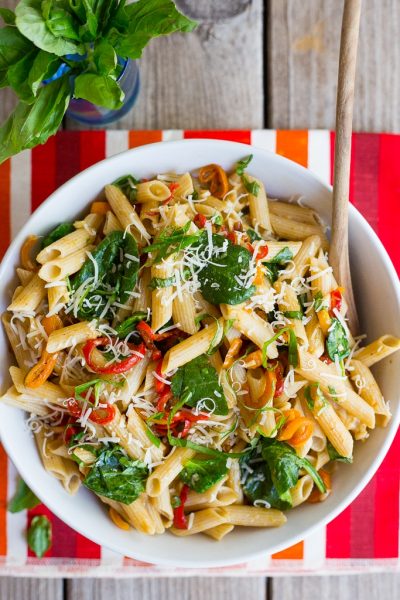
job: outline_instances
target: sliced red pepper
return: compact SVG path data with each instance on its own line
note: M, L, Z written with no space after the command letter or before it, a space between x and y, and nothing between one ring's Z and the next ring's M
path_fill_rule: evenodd
M82 411L81 405L79 403L75 398L69 398L67 402L67 407L69 414L73 417L77 419L81 417Z
M69 446L70 440L71 442L72 437L81 431L80 427L77 426L71 423L66 426L66 427L64 431L63 437L65 445Z
M184 511L184 507L188 496L189 486L185 484L182 488L180 494L179 498L180 502L179 506L173 509L174 517L174 526L179 529L187 529L188 525L186 517Z
M114 405L106 403L108 406L95 408L91 413L89 417L89 420L96 424L101 425L105 425L109 423L114 419L116 411Z
M330 292L331 302L331 310L337 309L339 311L341 310L343 298L342 297L342 292L341 288L336 288L338 289L333 290Z
M251 253L253 254L254 252L254 246L253 248L252 244L248 243L246 245L247 250Z
M179 183L175 182L168 184L168 187L170 191L171 192L169 197L161 203L164 204L162 205L168 204L173 197L173 195L177 188L179 188Z
M196 226L202 229L203 228L204 228L207 222L207 220L205 216L203 214L197 213L194 218L194 222Z
M172 399L173 395L169 388L164 391L163 391L159 397L157 404L157 412L164 412L168 401Z
M324 354L320 356L320 360L326 364L332 364L333 362L327 354Z
M155 389L158 394L160 394L164 391L167 386L166 382L161 381L155 377L155 381L154 383ZM160 377L162 377L162 371L161 371L163 359L160 359L157 364L155 371L156 374Z
M236 244L236 235L234 231L230 232L226 235L226 238L234 244Z
M256 256L256 260L261 260L267 257L268 253L268 247L267 245L263 245L265 246L260 247Z
M106 337L102 337L87 341L82 350L87 366L95 372L105 374L118 374L123 373L129 370L143 358L138 354L145 355L145 344L141 343L138 347L128 343L129 348L134 351L131 355L118 362L113 363L103 367L100 367L92 362L91 356L94 349L99 346L104 346L109 344L109 339Z

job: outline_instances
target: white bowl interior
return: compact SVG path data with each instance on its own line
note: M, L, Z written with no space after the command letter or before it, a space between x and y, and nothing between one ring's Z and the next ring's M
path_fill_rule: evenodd
M125 532L115 527L109 519L104 508L89 491L83 488L72 498L43 468L32 437L26 428L24 414L18 410L0 404L0 430L2 442L23 478L48 507L64 521L85 536L122 554L150 562L192 567L219 566L241 562L262 553L271 553L297 542L313 529L326 523L344 509L365 486L378 467L393 440L400 417L398 393L400 365L400 353L383 361L375 371L386 400L390 401L394 417L388 428L375 430L366 444L356 444L354 465L341 465L334 477L334 492L325 503L303 506L287 513L288 521L283 528L267 530L247 528L237 529L218 544L204 536L177 538L169 534L155 537L148 537L135 532ZM19 260L19 250L22 242L29 233L43 234L61 221L74 220L101 191L105 184L129 172L141 178L169 170L189 171L211 162L216 162L227 168L251 151L247 145L213 140L187 140L145 146L116 156L95 165L72 179L60 188L36 211L7 252L0 269L1 288L0 303L2 312L8 304L15 280L14 270ZM353 207L350 212L350 244L352 270L362 327L370 339L385 333L400 335L400 297L398 279L390 260L374 232ZM260 149L251 148L254 157L249 169L251 173L263 180L271 197L285 198L301 194L307 204L317 209L326 222L330 219L331 191L310 172L283 158ZM0 345L4 358L0 376L3 390L9 381L8 366L11 362L4 333L0 332Z

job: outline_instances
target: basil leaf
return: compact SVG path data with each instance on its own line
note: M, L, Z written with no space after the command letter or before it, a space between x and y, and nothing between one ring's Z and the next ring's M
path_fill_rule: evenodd
M266 369L267 367L267 351L270 344L278 340L281 335L285 332L289 331L291 329L289 325L285 327L281 328L277 333L263 344L262 353L262 364Z
M147 321L148 317L148 311L137 311L122 322L118 324L115 328L115 330L118 336L123 339L128 335L136 330L136 324L142 321Z
M188 32L192 31L196 26L196 22L186 17L177 10L172 0L138 0L138 1L125 7L125 13L127 17L128 26L125 34L116 40L117 44L115 48L118 55L135 59L140 58L143 49L151 39L160 35L166 35L177 31Z
M228 414L228 408L223 389L219 383L217 370L211 365L207 356L204 354L187 363L178 369L171 379L171 391L175 397L181 399L190 391L192 397L185 403L191 407L196 407L200 401L205 401L202 410L210 410L215 407L213 413L219 415L224 415Z
M251 194L257 197L260 189L260 184L256 181L250 181L244 174L242 177L242 182L246 190Z
M190 488L199 493L205 492L223 478L228 473L227 462L227 458L216 459L218 458L206 459L193 458L185 462L183 470L180 473L180 477Z
M133 203L136 199L137 190L136 185L141 182L132 175L127 175L119 178L112 182L113 185L118 186L127 198Z
M40 89L34 103L30 105L20 102L14 111L0 129L0 163L20 151L43 143L58 130L69 103L70 93L69 77L65 76L52 82Z
M27 539L29 547L35 554L38 558L42 558L49 549L51 545L52 533L50 520L45 516L34 516L28 530Z
M293 259L293 254L291 250L286 246L285 246L270 260L262 263L267 267L267 274L269 278L271 283L275 283L279 276L279 271L283 269L284 265L288 262Z
M290 327L288 331L289 336L288 351L288 361L291 366L295 368L297 367L299 362L298 353L298 348L296 336L294 330Z
M323 308L323 295L321 291L318 291L314 297L314 308L315 312L319 312Z
M76 230L72 223L62 223L59 225L43 238L41 244L43 249L44 248L72 232Z
M16 513L26 509L30 509L35 507L41 503L41 502L36 496L30 489L22 479L19 479L16 490L15 494L8 504L8 511L12 513Z
M348 339L344 328L338 319L334 318L330 327L328 335L326 342L326 346L328 354L331 360L335 361L337 357L339 361L344 359L349 356L350 352L350 348Z
M240 176L243 176L245 169L246 169L253 158L252 154L240 160L237 163L235 170L236 174Z
M115 80L108 75L100 75L93 73L82 73L75 78L74 97L84 99L96 105L115 110L122 106L125 95L123 91Z
M262 239L261 236L254 230L252 229L248 229L247 228L246 233L248 236L251 243L257 240L261 240Z
M15 13L11 10L7 8L1 8L0 6L0 15L6 24L11 25L15 25Z
M72 41L61 37L57 37L49 30L41 10L41 0L20 0L15 10L16 16L16 26L23 35L34 43L39 48L48 52L61 56L69 54L84 54L85 51L83 46Z
M189 220L185 226L173 229L172 231L166 230L161 233L154 243L142 249L142 253L151 253L156 252L156 256L153 263L158 263L169 256L190 246L197 241L202 232L196 232L195 234L187 235L187 233L191 225Z
M339 454L332 444L331 444L329 440L327 440L327 450L331 461L335 461L347 463L351 464L354 460L350 457L345 457Z
M303 316L303 315L302 311L283 311L284 318L285 317L291 319L298 320L302 320Z
M17 63L33 50L35 50L34 45L28 40L14 27L8 26L0 29L0 88L8 84L8 69L13 65Z
M56 56L44 51L33 47L33 49L17 62L9 67L7 75L9 84L20 98L23 102L32 103L36 95L43 80L48 78L58 69L61 64L61 60Z
M143 462L129 458L118 445L114 445L111 449L107 447L102 450L83 482L85 486L96 493L116 501L126 504L130 504L139 497L144 490L146 481L148 476L148 467Z
M199 244L195 246L196 251L207 263L204 268L199 271L198 276L203 297L212 304L228 304L233 305L241 303L252 296L256 288L249 282L249 272L252 255L247 249L233 243L217 233L212 235L212 251L209 250L208 237L207 232L202 231Z
M155 289L162 288L170 287L174 285L175 283L175 277L171 276L173 277L161 278L153 277L150 281L149 285L148 287L153 290Z
M93 55L93 57L98 73L102 75L110 75L115 69L117 65L117 56L115 51L113 47L106 40L102 40L99 44L96 45Z
M60 7L52 6L48 16L45 21L47 29L57 38L63 38L80 42L79 28L79 24L75 18L67 11Z

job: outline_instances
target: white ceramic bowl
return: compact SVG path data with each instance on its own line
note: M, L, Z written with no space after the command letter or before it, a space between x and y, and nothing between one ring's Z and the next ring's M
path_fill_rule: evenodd
M83 487L75 497L69 496L57 481L47 474L42 465L31 436L24 424L25 417L21 411L0 404L0 431L3 444L25 481L58 517L85 536L124 555L150 562L188 567L220 566L242 562L258 555L272 553L298 542L314 529L325 524L338 514L361 492L378 468L389 448L398 426L400 415L399 393L400 353L383 361L376 370L376 375L385 397L391 404L393 418L388 428L375 430L365 444L356 444L354 464L340 466L334 477L334 491L325 503L303 506L287 513L288 521L284 527L276 529L237 529L218 544L205 536L177 538L169 534L155 537L147 537L132 531L125 532L115 527L109 519L102 504ZM129 172L140 178L170 170L182 172L213 162L229 168L239 159L249 154L249 146L232 142L209 140L187 140L149 145L117 155L91 167L62 186L36 211L11 245L0 267L1 293L0 297L1 311L8 305L11 291L15 284L14 270L19 261L19 249L26 236L32 233L43 234L61 221L74 220L78 214L86 209L105 184ZM387 332L400 336L400 288L397 276L385 250L372 229L354 207L350 209L350 246L353 279L363 331L372 339ZM257 148L250 148L254 156L249 171L264 181L268 193L273 197L285 198L299 194L328 221L330 217L331 190L307 170L284 158ZM8 367L12 360L8 353L5 335L1 332L0 342L3 358L1 370L2 389L8 382Z

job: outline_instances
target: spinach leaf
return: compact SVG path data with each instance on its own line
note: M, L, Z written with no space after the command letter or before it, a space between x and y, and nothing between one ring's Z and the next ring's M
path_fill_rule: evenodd
M251 181L245 176L247 175L243 175L242 178L242 182L246 190L251 194L257 197L260 189L260 184L256 181Z
M140 58L143 49L151 39L160 35L166 35L177 31L190 32L196 27L197 23L181 14L176 8L173 0L139 0L136 2L124 7L124 9L128 24L126 31L116 39L116 48L117 54L125 58L128 57L134 59Z
M303 316L303 312L300 310L298 311L283 311L284 318L285 317L291 319L298 320L302 320Z
M56 133L68 106L70 95L69 77L65 76L52 82L40 89L34 103L30 105L20 102L14 111L0 129L0 163L20 151L46 142L49 137Z
M334 318L330 327L328 335L326 342L326 346L328 354L331 360L335 361L336 357L337 357L339 361L349 356L350 352L350 348L348 339L344 328L338 319Z
M86 288L86 294L83 298L77 315L83 319L92 318L101 315L106 308L107 303L111 304L115 300L123 304L129 299L129 293L134 289L137 279L139 267L137 243L131 234L119 231L115 231L106 236L92 253L92 259L88 258L72 281L72 290L77 290L89 277L94 279L95 271L93 260L97 263L98 271L97 281ZM132 260L132 256L138 260Z
M321 291L318 291L314 297L314 308L315 312L318 312L324 308L325 308L323 305L323 295Z
M218 374L215 368L211 365L207 356L204 354L178 368L177 372L173 376L171 382L171 390L174 396L181 399L186 393L190 391L191 395L190 399L186 402L188 406L194 407L204 399L204 407L202 404L202 410L208 411L215 405L214 413L220 415L224 415L228 414L228 408L223 390L218 380Z
M288 348L288 361L290 365L295 369L298 365L299 361L298 352L298 346L296 336L294 330L291 328L289 328L288 333L289 337Z
M75 228L72 223L65 222L60 224L42 239L41 245L43 249L68 234L74 232Z
M119 178L112 182L112 184L119 187L124 194L132 203L136 200L137 190L137 184L141 182L132 175L127 175Z
M61 56L69 54L84 54L84 47L79 43L63 37L56 37L49 29L45 19L42 13L41 0L20 0L15 10L16 16L16 26L23 35L34 43L39 48L48 52Z
M288 262L293 259L293 254L291 250L286 246L285 246L270 260L262 263L267 267L267 274L269 279L271 283L275 283L279 276L279 271L283 269L284 265Z
M274 508L281 510L286 510L292 507L292 499L290 493L286 492L280 496L273 483L270 470L268 465L261 455L261 442L257 447L240 459L239 463L241 471L241 476L243 491L247 499L253 504L260 500L260 505L265 502Z
M153 290L155 289L162 288L170 287L174 285L175 283L175 278L173 275L172 277L162 278L153 277L150 281L150 282L148 287Z
M30 104L34 99L33 95L28 82L29 75L38 52L38 51L35 47L16 63L10 66L8 70L7 77L9 84L20 99Z
M194 246L194 250L207 264L199 271L198 276L203 297L212 304L219 304L223 303L233 305L241 303L252 296L256 288L250 284L249 273L252 255L247 249L233 243L217 233L212 235L212 247L210 251L207 232L203 231L198 243Z
M33 95L36 96L43 81L54 75L62 63L61 59L54 55L43 50L39 50L34 60L28 76L28 85Z
M142 249L142 253L151 253L156 252L156 256L154 260L154 264L160 262L167 257L188 247L195 243L202 234L200 231L194 234L186 235L191 225L190 221L182 227L179 227L172 230L164 230L159 236L154 243Z
M0 6L0 15L6 24L11 25L15 25L15 13L11 10L7 8L1 8Z
M252 154L243 159L239 160L236 165L235 171L237 175L242 176L243 176L245 170L253 158Z
M148 318L148 311L137 311L129 317L115 327L115 331L117 332L118 337L124 339L128 335L136 330L136 324L142 320L146 321Z
M129 458L121 449L117 444L111 448L107 447L102 450L93 466L84 480L84 485L96 493L116 501L126 504L130 504L139 497L145 488L145 483L148 476L148 467L143 462Z
M27 539L29 547L35 554L38 558L42 558L49 549L51 545L52 535L51 524L49 520L46 516L34 516L28 530Z
M255 241L263 239L261 237L255 230L251 229L247 229L246 232L248 236L251 243Z
M82 73L75 78L74 97L84 99L96 105L102 106L114 110L122 106L125 95L117 82L110 75L101 75L93 73Z
M184 467L180 474L182 481L187 484L190 488L199 493L205 492L223 478L228 473L227 462L226 458L219 459L215 458L204 459L198 458L194 458L187 461L184 465Z
M30 489L22 479L19 479L16 490L15 494L8 504L8 511L12 513L16 513L26 509L30 509L35 507L41 503L41 502Z
M0 88L8 84L8 69L17 63L33 50L36 48L34 46L30 41L23 37L16 27L8 26L0 29Z
M335 461L347 463L351 464L353 460L351 457L345 457L339 454L332 444L331 444L328 439L327 444L327 450L331 461Z

